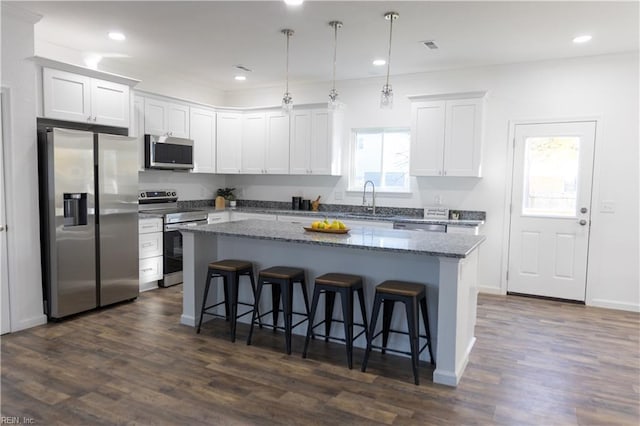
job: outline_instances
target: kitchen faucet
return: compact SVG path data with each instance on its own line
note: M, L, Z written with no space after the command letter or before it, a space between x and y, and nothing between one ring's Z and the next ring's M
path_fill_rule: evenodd
M370 183L372 187L372 202L371 206L367 206L367 211L371 211L374 216L376 211L375 200L375 185L373 181L372 180L368 180L364 182L363 195L363 205L366 205L366 189L368 184Z

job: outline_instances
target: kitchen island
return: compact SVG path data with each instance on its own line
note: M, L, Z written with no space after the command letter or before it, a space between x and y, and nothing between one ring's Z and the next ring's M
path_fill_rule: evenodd
M183 228L183 267L184 271L182 324L195 326L200 313L208 263L223 258L245 259L253 262L257 270L277 265L301 267L306 269L309 284L317 276L329 272L358 274L364 277L366 305L369 311L372 307L374 287L381 282L390 279L427 283L429 315L436 366L433 378L434 382L451 386L457 385L463 373L475 340L474 331L476 317L478 248L484 239L484 236L421 232L361 227L351 229L348 234L329 234L305 231L299 224L257 220L244 220L233 222ZM408 351L409 344L405 335L390 336L389 346ZM406 319L399 308L390 326L397 329L406 329ZM240 285L239 300L252 301L248 285ZM294 311L303 311L301 295L294 292ZM260 306L264 313L270 305L269 295L263 294ZM364 348L367 340L362 335L353 345ZM306 326L293 331L302 334L306 333ZM331 334L341 336L340 328L336 327ZM424 350L421 359L428 360L428 353ZM354 321L361 322L358 314L354 312ZM315 322L320 320L321 308ZM218 297L223 293L219 288Z

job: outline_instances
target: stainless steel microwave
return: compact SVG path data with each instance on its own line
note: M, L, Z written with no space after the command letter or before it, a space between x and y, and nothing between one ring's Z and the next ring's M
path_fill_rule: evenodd
M145 150L145 169L152 169L187 170L193 168L193 140L189 139L166 136L157 136L146 134L144 144Z

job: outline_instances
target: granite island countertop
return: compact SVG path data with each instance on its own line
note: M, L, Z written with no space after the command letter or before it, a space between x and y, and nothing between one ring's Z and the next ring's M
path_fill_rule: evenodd
M485 236L477 235L420 232L374 228L353 227L348 234L334 234L306 231L298 224L264 220L250 219L230 222L178 228L181 232L230 236L318 245L381 251L397 252L456 258L465 258L472 252L485 240Z
M399 222L404 223L414 223L437 224L453 225L471 227L479 226L484 224L484 220L465 220L443 219L426 219L419 217L396 215L376 215L364 213L340 212L323 211L287 210L250 207L240 207L218 210L213 207L199 207L196 209L206 211L209 213L230 211L232 212L262 214L290 216L298 216L309 217L311 221L315 218L322 219L326 217L330 219L350 219L368 221Z

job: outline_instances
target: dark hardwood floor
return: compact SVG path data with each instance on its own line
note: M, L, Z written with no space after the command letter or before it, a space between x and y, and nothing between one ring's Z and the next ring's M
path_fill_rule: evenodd
M456 389L431 383L432 368L423 362L420 387L413 384L409 359L372 353L367 373L359 372L362 350L355 350L353 371L345 367L343 346L313 340L308 360L300 359L303 338L295 338L292 356L284 355L283 337L266 330L256 330L253 346L246 346L247 326L239 326L237 343L229 342L227 323L219 319L206 324L199 336L193 328L180 325L181 286L144 293L138 301L1 337L1 411L3 424L14 419L49 425L139 424L144 425L328 424L511 425L638 425L640 421L640 315L636 314L513 296L479 296L477 338L464 378Z

